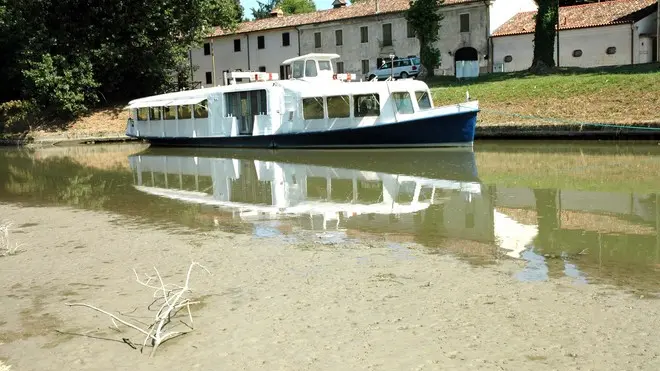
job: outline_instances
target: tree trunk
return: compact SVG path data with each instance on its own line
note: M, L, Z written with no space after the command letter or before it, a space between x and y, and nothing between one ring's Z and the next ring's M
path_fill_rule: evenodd
M534 49L532 65L530 71L537 73L543 73L556 66L554 58L556 29L558 14L558 7L557 0L536 0L538 7L538 12L536 18L536 22L534 38Z

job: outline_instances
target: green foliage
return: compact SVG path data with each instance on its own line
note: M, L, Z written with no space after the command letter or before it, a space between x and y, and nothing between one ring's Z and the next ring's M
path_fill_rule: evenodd
M52 109L55 116L66 119L70 119L87 112L86 104L96 102L97 96L94 91L100 84L94 80L91 62L84 56L80 56L70 63L63 56L57 55L44 54L41 60L29 62L30 68L24 71L26 96L30 96L38 106Z
M23 132L28 130L30 125L36 118L38 111L35 104L31 101L14 100L6 102L0 104L0 133L10 133Z
M201 44L204 37L216 26L234 30L242 16L242 8L238 0L133 0L90 2L86 0L0 0L0 49L3 55L0 59L0 102L14 100L34 101L42 112L66 119L81 115L100 100L110 103L173 90L180 88L189 71L187 56L190 48Z
M440 24L443 18L440 12L440 8L444 0L410 0L410 9L406 12L405 17L410 23L420 43L420 62L427 70L429 78L433 76L434 68L439 65L441 58L440 51L433 45L438 39Z
M257 1L257 8L253 8L251 9L254 20L270 17L270 14L273 9L278 8L286 15L306 13L317 11L313 0L266 0L265 2Z
M554 53L554 44L556 31L555 29L558 19L558 8L556 0L535 0L538 6L538 11L536 17L536 21L534 39L534 50L531 70L542 72L555 66Z

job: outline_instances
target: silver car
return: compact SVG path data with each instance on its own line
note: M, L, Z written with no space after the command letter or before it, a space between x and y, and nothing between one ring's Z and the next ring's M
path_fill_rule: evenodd
M382 64L375 69L370 70L367 76L368 80L372 80L376 77L380 80L386 79L391 76L395 78L401 78L403 79L417 76L420 71L420 61L419 57L413 56L398 58L393 58L393 69L392 66L392 60L384 58Z

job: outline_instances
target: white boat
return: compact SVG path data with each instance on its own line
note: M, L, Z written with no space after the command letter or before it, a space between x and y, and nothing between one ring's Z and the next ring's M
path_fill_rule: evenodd
M434 108L431 92L424 82L412 79L389 81L356 81L355 74L336 74L331 61L340 55L312 53L284 61L283 65L289 66L292 72L291 79L280 80L278 74L263 72L232 72L227 76L231 84L158 95L132 100L127 107L130 111L126 132L128 136L144 139L155 145L198 147L310 148L376 148L411 147L472 146L478 111L478 101L469 101ZM250 79L248 83L235 84L238 77Z

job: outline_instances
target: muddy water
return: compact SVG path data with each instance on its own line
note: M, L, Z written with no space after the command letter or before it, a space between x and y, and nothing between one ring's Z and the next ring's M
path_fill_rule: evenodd
M298 241L311 238L325 246L348 241L383 242L402 259L407 259L413 247L431 254L451 254L477 265L496 264L504 258L524 261L515 277L524 281L547 281L568 277L578 284L604 283L652 297L660 281L660 146L655 143L583 143L479 142L472 150L367 151L228 151L213 149L160 149L138 144L0 150L0 203L30 206L67 206L81 209L106 211L128 217L132 228L147 224L176 232L193 228L202 231L215 229L267 239Z

